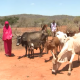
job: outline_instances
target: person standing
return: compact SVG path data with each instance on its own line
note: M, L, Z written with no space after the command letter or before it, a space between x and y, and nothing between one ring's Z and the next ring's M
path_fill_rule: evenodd
M3 28L3 34L2 39L4 42L5 55L7 56L11 56L12 44L12 35L13 37L11 27L9 26L9 22L7 21L6 20Z
M56 26L56 23L54 19L53 21L50 25L50 27L52 32L52 36L55 36L57 24Z

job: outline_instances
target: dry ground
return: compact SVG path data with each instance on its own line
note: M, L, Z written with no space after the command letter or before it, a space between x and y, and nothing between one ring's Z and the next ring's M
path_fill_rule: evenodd
M15 55L12 57L7 57L4 55L4 51L1 51L0 54L0 80L80 80L80 69L79 71L80 67L79 65L80 63L77 62L77 54L75 57L73 64L73 68L71 76L68 76L67 73L68 67L68 63L66 63L62 64L60 68L59 69L59 73L56 75L55 75L51 73L52 71L52 63L51 56L52 56L50 52L47 54L43 54L43 56L42 57L38 57L39 53L39 50L35 50L35 55L34 59L30 59L26 57L24 58L18 59L18 57L24 55L25 51L25 50L23 47L22 49L18 49L12 50L12 53Z
M52 54L50 52L47 54L45 54L45 50L44 49L43 55L42 57L38 57L39 53L39 50L35 50L34 53L35 51L35 55L34 59L27 58L27 57L19 59L18 58L18 57L23 55L25 54L25 50L24 48L20 46L20 47L13 46L12 53L15 55L12 57L7 57L3 54L5 54L4 52L3 43L2 46L1 44L2 48L0 51L0 80L80 80L80 67L79 65L80 63L77 62L77 54L75 57L73 63L73 68L71 76L68 76L67 74L68 70L67 72L68 68L68 63L66 63L62 64L60 68L59 69L59 73L56 75L55 75L51 73L52 71L52 56L51 58ZM16 41L13 41L13 45L15 45L14 42Z

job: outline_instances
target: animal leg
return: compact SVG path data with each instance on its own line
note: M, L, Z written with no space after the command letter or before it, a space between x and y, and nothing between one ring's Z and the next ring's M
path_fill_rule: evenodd
M32 55L34 59L34 50L31 50L31 57Z
M25 46L26 53L25 53L24 57L28 56L27 55L27 46Z
M78 53L78 63L80 60L79 61L80 52L78 52Z
M49 51L48 49L46 50L47 52L48 55L48 51Z
M54 51L55 56L59 55L58 54L57 52L58 48L56 47L55 46Z
M75 55L75 54L76 53L72 54L69 64L68 75L71 75L72 63L73 59Z
M46 46L45 51L45 52L47 55L49 50L48 50Z
M44 48L41 44L41 47L39 47L40 51L40 53L39 57L43 56L42 55L42 53L44 49Z
M68 74L69 75L71 75L71 63L69 63Z
M29 58L30 56L30 52L31 52L30 48L28 48L28 53L27 57ZM32 55L31 54L31 56L32 56Z

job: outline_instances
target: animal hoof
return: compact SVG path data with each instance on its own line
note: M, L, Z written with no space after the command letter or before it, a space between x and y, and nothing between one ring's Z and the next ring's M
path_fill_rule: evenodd
M26 57L29 58L29 56Z
M71 74L72 73L68 73L69 77Z
M30 58L30 54L29 55L28 53L27 58Z
M18 59L22 58L20 57L19 55Z
M51 71L53 72L51 73L56 75L56 72Z
M26 57L28 55L23 55L23 57Z

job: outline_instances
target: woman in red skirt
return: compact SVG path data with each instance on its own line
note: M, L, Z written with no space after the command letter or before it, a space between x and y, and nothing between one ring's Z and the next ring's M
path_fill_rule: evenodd
M3 35L2 39L4 42L5 55L7 56L11 56L12 43L12 35L13 37L11 27L9 26L9 22L7 21L5 21L5 24L3 28Z

